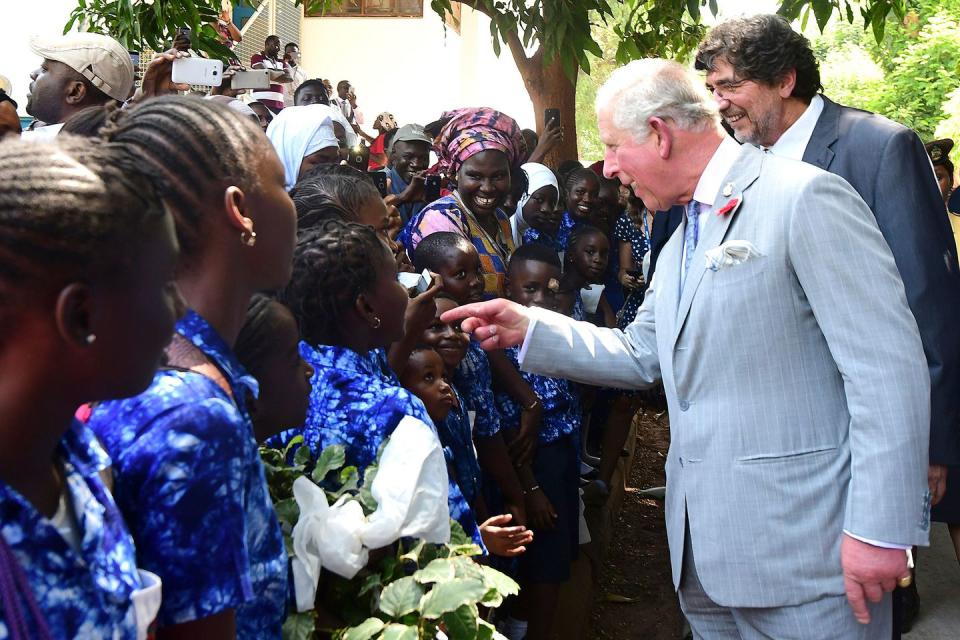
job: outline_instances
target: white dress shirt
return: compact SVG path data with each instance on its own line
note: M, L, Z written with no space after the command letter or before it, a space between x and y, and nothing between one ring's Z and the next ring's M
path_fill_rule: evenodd
M706 166L694 191L693 199L701 204L700 212L698 217L699 237L703 236L706 224L709 224L710 214L716 204L715 199L721 190L723 180L739 157L741 150L741 145L727 135L723 140ZM686 264L682 257L686 255L686 237L681 255L681 272L680 285L682 290L686 275ZM685 217L684 226L688 222Z
M801 161L807 146L824 108L823 98L818 94L812 98L810 103L800 118L791 125L768 151L778 156Z

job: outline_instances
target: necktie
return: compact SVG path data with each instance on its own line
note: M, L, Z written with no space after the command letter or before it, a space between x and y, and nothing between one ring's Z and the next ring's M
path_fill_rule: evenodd
M687 207L686 214L687 218L685 228L685 241L684 245L685 249L684 258L683 279L685 283L686 276L692 262L693 257L699 238L699 217L701 204L695 200L691 200Z

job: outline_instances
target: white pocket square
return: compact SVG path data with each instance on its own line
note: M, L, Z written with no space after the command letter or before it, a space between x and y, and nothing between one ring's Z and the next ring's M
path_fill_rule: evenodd
M714 271L741 264L755 257L764 256L751 242L743 240L730 240L705 252L706 267Z

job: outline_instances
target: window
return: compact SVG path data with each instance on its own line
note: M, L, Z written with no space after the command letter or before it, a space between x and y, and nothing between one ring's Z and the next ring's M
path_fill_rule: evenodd
M324 13L317 11L304 13L308 17L423 17L423 0L343 0L343 2Z

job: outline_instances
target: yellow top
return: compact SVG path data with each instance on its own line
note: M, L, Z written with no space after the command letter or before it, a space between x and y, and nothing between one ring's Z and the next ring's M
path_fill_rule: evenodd
M960 213L949 212L948 217L950 221L958 251L958 255L960 255Z

